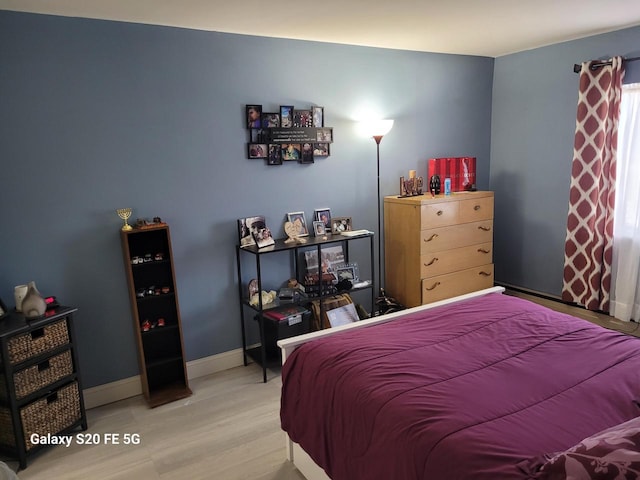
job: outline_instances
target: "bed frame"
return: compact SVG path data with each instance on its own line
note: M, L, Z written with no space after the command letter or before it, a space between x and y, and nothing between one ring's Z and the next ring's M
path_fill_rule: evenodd
M389 322L399 317L412 313L455 303L493 293L501 293L505 291L505 287L493 287L487 289L412 308L337 327L331 328L281 340L277 342L282 351L282 363L286 362L288 356L299 346L307 342L339 333L346 330L366 327ZM326 474L297 443L294 442L286 435L286 456L303 475L308 480L331 480Z

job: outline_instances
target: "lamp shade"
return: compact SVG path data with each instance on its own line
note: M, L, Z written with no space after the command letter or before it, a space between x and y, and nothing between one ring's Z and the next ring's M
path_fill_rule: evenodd
M375 119L371 120L366 120L359 123L359 130L363 136L370 137L381 137L387 134L391 129L394 123L394 120L388 119Z

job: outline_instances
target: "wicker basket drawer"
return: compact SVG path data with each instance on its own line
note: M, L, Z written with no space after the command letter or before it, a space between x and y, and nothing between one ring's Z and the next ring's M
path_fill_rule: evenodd
M48 359L19 371L14 374L14 381L16 397L19 400L30 394L55 382L73 373L73 362L70 349L63 352ZM6 389L0 389L0 399L7 399L7 394ZM3 385L4 383L4 377L0 375Z
M20 409L20 417L24 433L25 447L27 451L34 447L30 440L31 434L43 435L59 433L81 419L81 413L79 391L77 382L73 382L60 388L52 393L32 402ZM9 410L5 408L0 408L0 444L16 447L16 440Z
M25 334L15 336L8 341L8 350L9 360L12 365L29 359L33 357L51 350L55 348L69 343L69 337L67 319L64 318L41 328L35 329Z

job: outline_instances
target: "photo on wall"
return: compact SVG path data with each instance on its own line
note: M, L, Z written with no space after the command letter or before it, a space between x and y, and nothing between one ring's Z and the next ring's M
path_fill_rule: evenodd
M261 128L261 123L262 105L258 105L252 104L254 105L246 105L246 124L249 129Z

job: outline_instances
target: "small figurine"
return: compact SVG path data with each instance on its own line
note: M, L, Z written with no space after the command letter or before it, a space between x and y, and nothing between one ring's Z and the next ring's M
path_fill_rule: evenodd
M440 194L440 192L441 184L439 175L436 174L431 177L429 185L429 189L432 195L432 196Z

